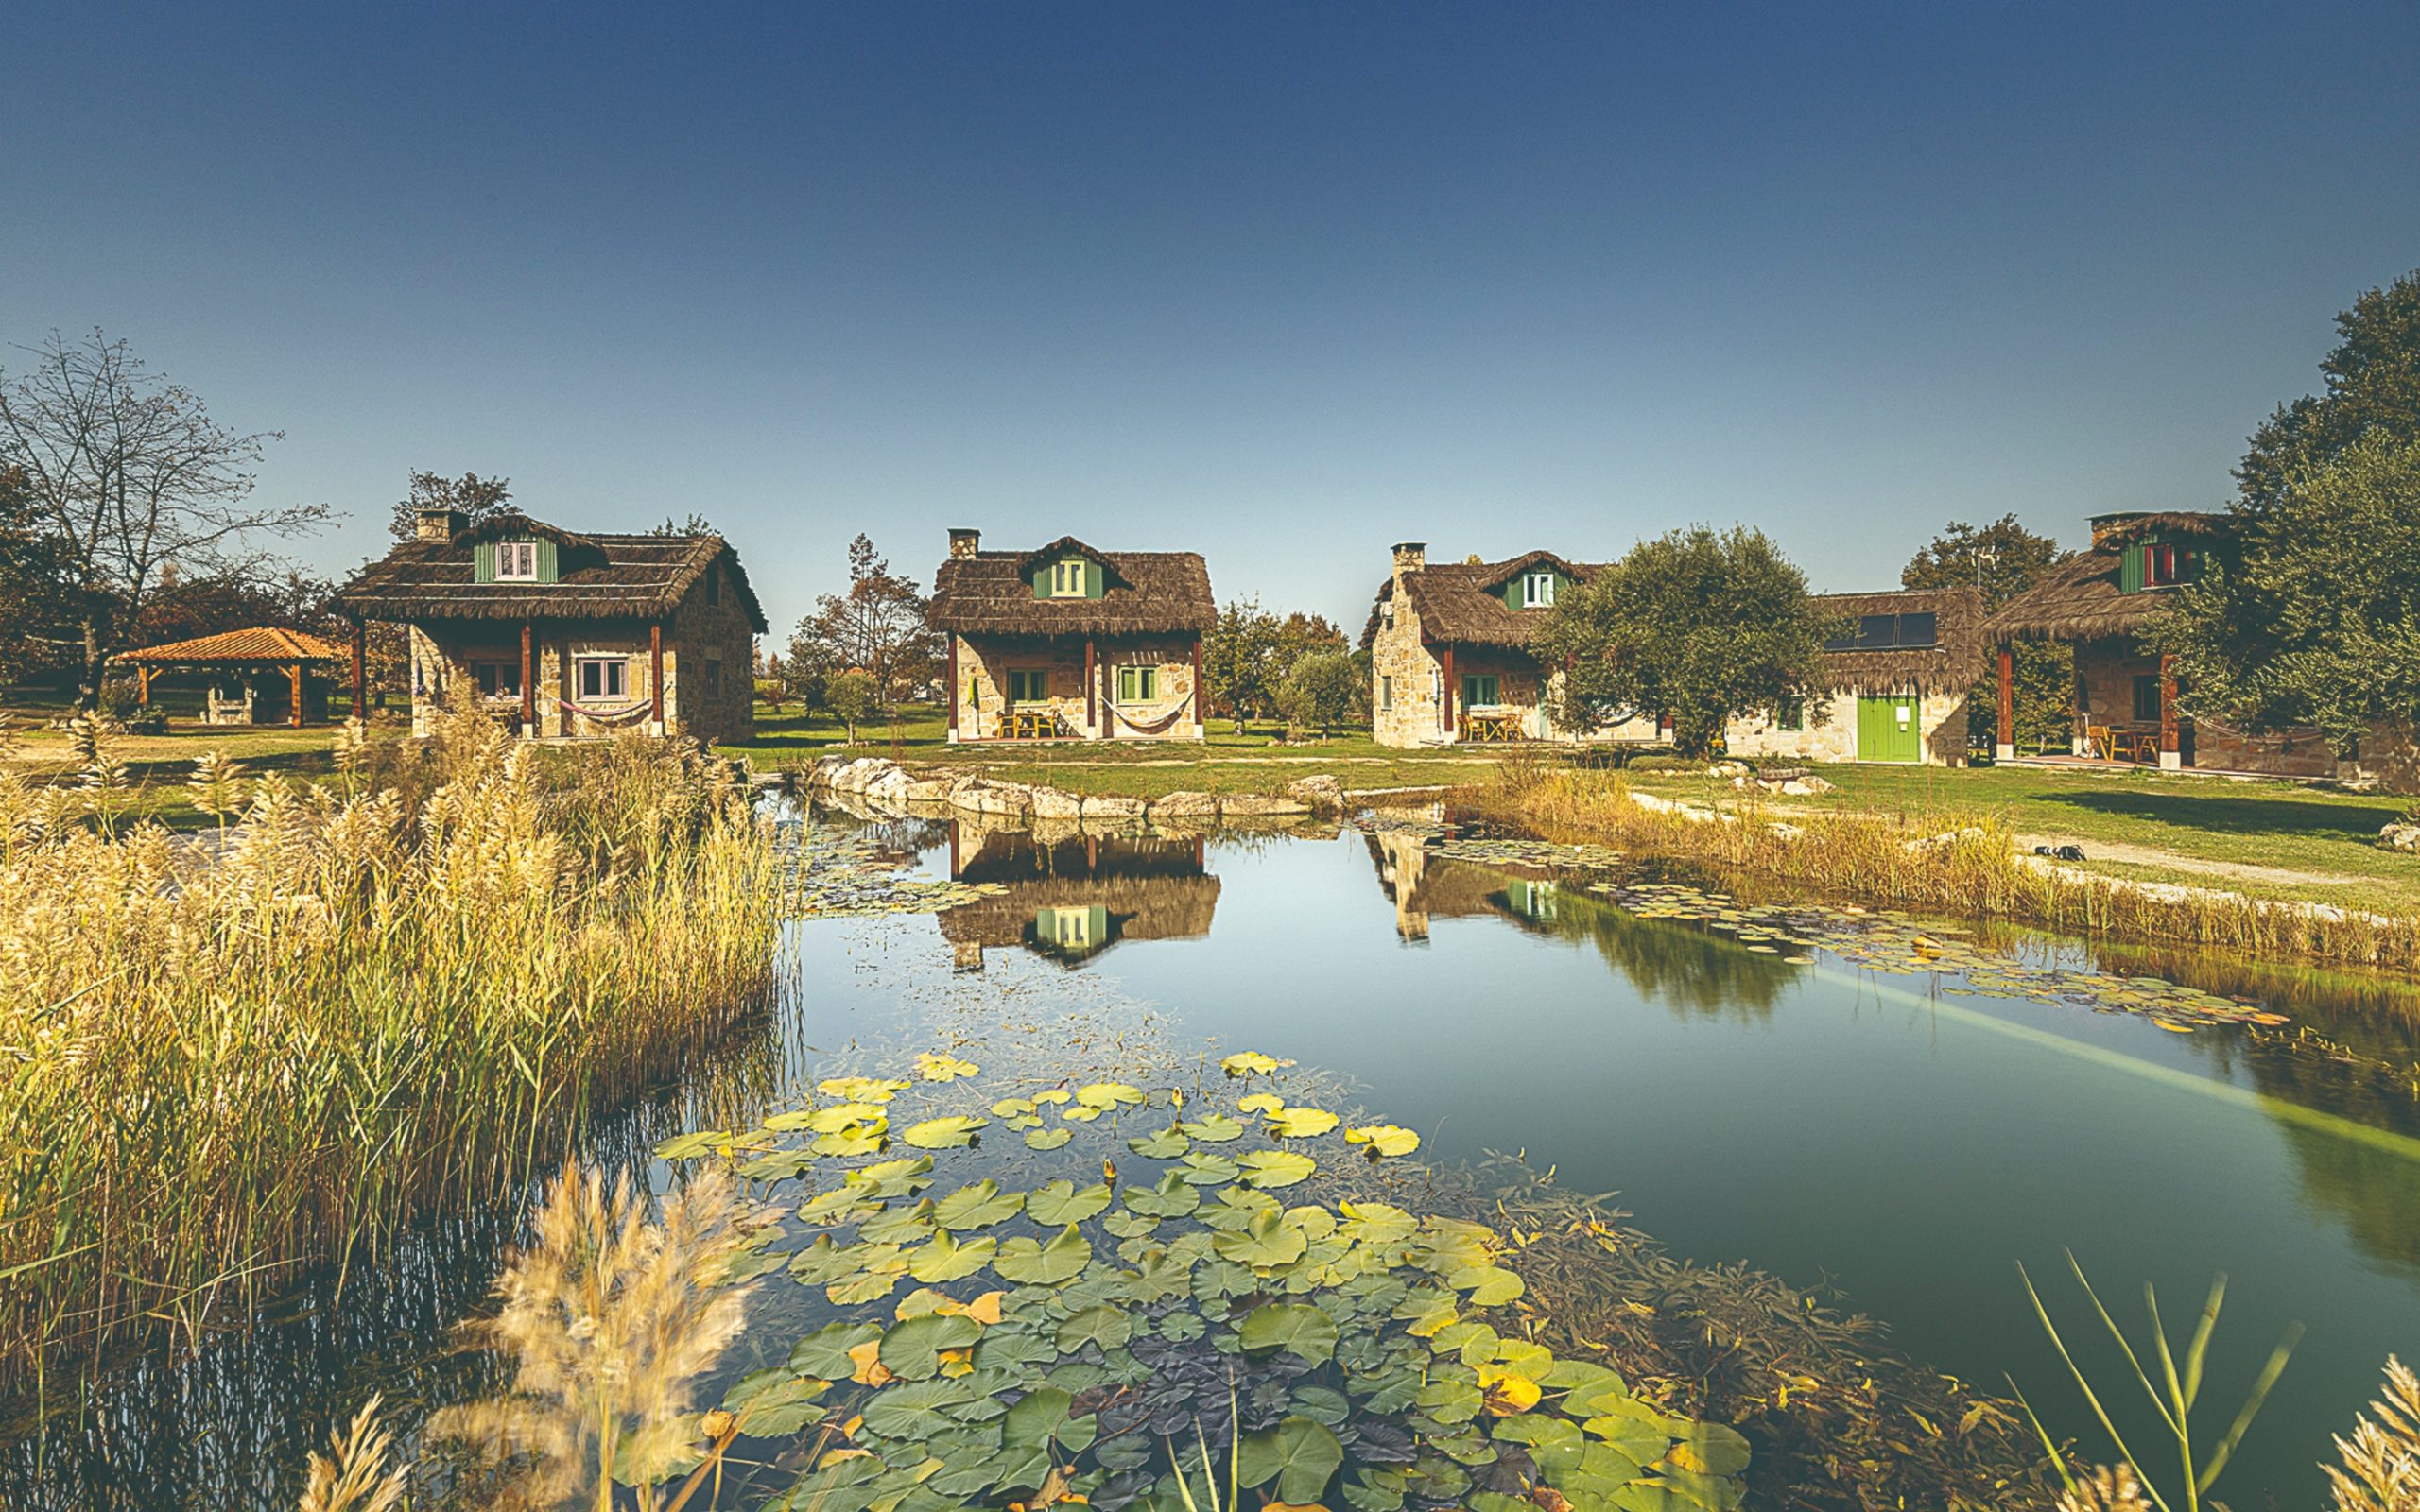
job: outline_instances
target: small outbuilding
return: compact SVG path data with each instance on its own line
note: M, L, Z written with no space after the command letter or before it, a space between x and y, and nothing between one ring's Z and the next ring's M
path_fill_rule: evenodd
M281 627L254 627L127 651L112 659L135 672L139 701L148 707L156 681L163 678L200 679L204 687L203 720L211 725L290 725L297 728L328 718L329 686L339 674L348 653L344 647L320 636Z
M1968 760L1968 700L1983 668L1982 607L1975 589L1962 588L1813 595L1818 610L1841 620L1843 627L1824 647L1822 687L1815 698L1728 722L1724 745L1731 755L1811 761L1962 765Z

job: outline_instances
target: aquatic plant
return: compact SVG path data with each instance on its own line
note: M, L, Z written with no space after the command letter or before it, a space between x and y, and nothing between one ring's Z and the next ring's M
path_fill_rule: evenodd
M2104 1306L2071 1252L2067 1261L2092 1307L2125 1357L2130 1373L2152 1402L2167 1438L2172 1440L2179 1467L2172 1503L2136 1452L2127 1445L2088 1377L2074 1359L2022 1263L2017 1266L2028 1296L2056 1352L2067 1367L2099 1423L2140 1484L2141 1495L2162 1512L2194 1512L2226 1466L2283 1369L2303 1330L2291 1326L2254 1382L2227 1430L2204 1452L2196 1451L2190 1416L2200 1395L2207 1349L2224 1299L2225 1275L2215 1278L2181 1366L2173 1353L2161 1320L2152 1285L2145 1283L2144 1297L2152 1332L2149 1355L2160 1373L2156 1383L2132 1343ZM2069 1499L2102 1495L2103 1488L2081 1489L2036 1416L2033 1422L2062 1477ZM2089 1508L2097 1503L2085 1499L2077 1504Z
M2337 1435L2334 1440L2342 1464L2322 1466L2330 1483L2336 1512L2410 1512L2420 1507L2420 1378L2392 1355L2385 1365L2386 1391L2371 1404L2371 1414L2359 1417L2352 1436Z
M402 1504L406 1491L406 1472L400 1468L389 1468L392 1435L379 1423L381 1398L374 1393L354 1416L348 1432L331 1431L331 1455L310 1454L305 1489L297 1512L391 1512Z
M0 774L0 1397L43 1391L57 1366L176 1332L190 1337L275 1290L302 1264L374 1261L419 1212L510 1194L570 1132L661 1075L762 1001L776 937L769 844L725 769L673 743L634 739L544 755L469 717L424 747L374 747L354 797L272 776L248 783L216 761L197 780L228 824L223 847L196 847L147 824L112 835L62 806L60 792Z

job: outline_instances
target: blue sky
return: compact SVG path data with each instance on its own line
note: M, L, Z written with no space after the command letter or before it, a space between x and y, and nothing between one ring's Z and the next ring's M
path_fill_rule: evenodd
M101 326L204 395L226 421L286 432L261 470L262 493L349 511L305 556L334 572L383 548L384 515L412 468L509 474L527 509L567 524L629 528L700 510L737 542L780 632L836 580L856 530L926 581L953 524L1011 546L1074 532L1101 545L1202 549L1219 591L1359 623L1392 541L1417 537L1448 558L1544 546L1589 558L1692 520L1763 526L1827 590L1882 586L1944 521L2012 511L2074 543L2098 509L2223 503L2245 434L2280 400L2312 387L2339 308L2420 263L2420 7L2010 5L1720 7L899 3L840 7L12 7L0 120L0 339Z

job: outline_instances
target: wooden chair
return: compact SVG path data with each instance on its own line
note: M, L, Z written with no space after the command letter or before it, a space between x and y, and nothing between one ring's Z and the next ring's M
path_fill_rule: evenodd
M2087 758L2113 761L2117 759L2110 726L2086 725L2085 754Z

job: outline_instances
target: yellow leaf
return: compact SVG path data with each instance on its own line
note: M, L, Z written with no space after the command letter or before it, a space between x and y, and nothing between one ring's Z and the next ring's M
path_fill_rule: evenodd
M880 1363L878 1354L880 1340L869 1340L846 1351L856 1366L852 1378L857 1383L878 1387L893 1379L893 1373ZM849 1428L842 1431L854 1436Z
M962 1309L964 1314L986 1326L1000 1323L1002 1316L1002 1302L1006 1293L1000 1289L981 1294Z

